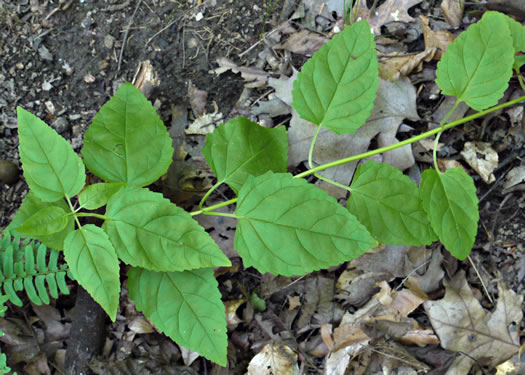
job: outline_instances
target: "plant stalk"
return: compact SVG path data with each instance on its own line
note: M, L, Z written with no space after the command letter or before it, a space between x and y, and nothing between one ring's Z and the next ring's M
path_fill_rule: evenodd
M339 160L324 164L293 176L295 178L302 178L316 173L320 171L379 154L399 148L404 146L435 135L441 132L481 117L498 110L509 107L520 102L525 101L525 96L523 96L513 100L490 108L485 110L452 122L395 144ZM189 213L192 216L207 213L216 209L233 204L237 202L237 198L236 198Z

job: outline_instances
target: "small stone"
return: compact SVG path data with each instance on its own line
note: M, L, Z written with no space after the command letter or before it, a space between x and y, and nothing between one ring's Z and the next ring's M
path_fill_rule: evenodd
M48 112L48 113L53 115L55 112L55 107L52 101L45 101L44 104Z
M19 177L19 170L17 166L13 163L7 160L0 160L0 182L9 185L13 185L18 181Z
M114 37L110 35L106 35L104 38L104 45L107 49L111 49L113 47L115 40L115 38Z
M38 52L40 56L43 60L49 61L53 61L53 57L49 50L44 46L42 45L38 50Z
M203 12L200 12L196 14L195 18L197 22L203 19L204 17L202 13Z
M87 83L91 83L95 82L96 78L90 73L89 73L84 76L84 81Z
M69 123L67 119L63 117L58 117L53 123L53 127L58 133L62 134L67 131L69 127Z
M46 91L50 91L53 87L50 82L45 81L42 85L42 90Z

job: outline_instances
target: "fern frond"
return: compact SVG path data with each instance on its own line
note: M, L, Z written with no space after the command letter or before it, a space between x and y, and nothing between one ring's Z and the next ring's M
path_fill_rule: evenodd
M58 291L66 295L70 292L66 284L66 275L73 280L66 264L58 266L59 253L43 244L32 240L24 240L22 243L17 235L12 236L8 233L0 241L0 286L13 304L19 306L23 304L16 292L25 290L28 297L32 302L38 305L51 303L49 297L58 298Z

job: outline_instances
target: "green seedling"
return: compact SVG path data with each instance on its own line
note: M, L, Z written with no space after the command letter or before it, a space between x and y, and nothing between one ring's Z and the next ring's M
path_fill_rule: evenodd
M234 243L246 266L278 275L299 275L340 264L363 254L381 243L401 245L427 245L438 239L452 255L462 260L468 256L476 237L478 218L478 201L473 181L462 169L426 169L419 187L398 170L386 164L370 161L359 166L349 187L350 195L346 209L325 192L302 178L325 169L392 150L430 136L438 136L445 130L521 101L524 97L496 106L508 84L513 68L517 70L521 63L515 53L525 51L525 29L501 13L487 12L480 21L458 37L438 63L437 82L443 92L481 112L451 123L442 122L441 127L391 146L314 167L310 158L310 170L294 176L287 172L287 136L284 128L265 129L245 118L232 119L207 136L203 154L219 180L212 190L225 182L238 197L207 208L204 204L211 191L204 198L198 211L187 213L160 195L144 188L166 173L172 157L171 139L153 107L135 87L125 83L101 109L86 132L81 159L66 141L40 119L18 107L20 157L30 192L9 229L24 233L57 250L62 250L72 275L115 321L120 295L119 262L130 265L127 284L130 297L155 326L181 345L192 349L220 365L226 365L227 338L224 308L211 267L229 266L230 262L211 238L192 217L199 214L229 216L238 220ZM293 88L293 106L302 118L322 128L341 134L354 132L365 124L376 99L378 68L374 39L368 24L363 21L348 27L320 49L304 66ZM106 182L85 187L85 167ZM102 220L103 225L82 224L80 220L87 215ZM218 208L233 204L237 206L232 214L217 212ZM106 207L104 214L88 212ZM315 136L309 152L315 150Z

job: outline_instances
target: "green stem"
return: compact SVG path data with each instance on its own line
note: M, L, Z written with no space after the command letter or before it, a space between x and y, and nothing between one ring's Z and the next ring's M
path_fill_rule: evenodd
M521 87L524 92L525 90L525 85L523 79L519 70L520 69L515 69L515 74L516 72L517 76L520 86Z
M367 152L321 165L301 173L294 176L294 178L302 178L323 170L327 169L372 156L390 151L432 136L449 129L481 117L498 110L511 106L520 102L525 101L525 96L523 96L513 100L463 118L424 133L414 137L389 146ZM230 200L192 212L190 215L195 216L201 214L208 213L219 208L237 203L237 198L235 198Z
M201 200L199 204L199 209L202 209L204 204L207 199L213 192L215 190L222 184L222 181L217 181L217 183L210 188L206 193Z
M434 143L433 152L433 157L434 167L437 172L440 173L440 171L437 162L437 150L439 142L439 139L444 130L443 128L444 125L449 117L450 117L457 107L461 102L458 98L451 109L441 121L440 124L440 128L443 129L443 130L439 132L436 136Z
M387 152L392 150L421 140L432 136L442 131L446 130L473 120L503 108L505 108L525 100L525 96L516 99L491 108L466 117L452 122L414 137L389 146L367 152L332 162L324 164L296 175L293 177L302 178L323 170L331 168L354 161L362 159L379 154Z
M441 173L437 163L437 150L440 136L443 134L443 130L442 132L439 132L436 137L434 143L433 154L433 158L434 166L435 170L439 173Z
M92 213L76 213L75 217L93 217L101 219L105 221L110 220L112 219L103 215Z
M317 138L320 132L321 126L317 126L317 128L312 139L312 141L309 149L308 158L308 164L310 169L313 169L313 152L316 141Z
M204 211L203 214L206 215L218 216L229 217L237 219L238 217L236 215L227 213L217 212Z
M321 126L318 126L313 136L308 155L308 165L310 169L313 169L313 152L317 138L320 132ZM350 191L351 191L349 187L330 179L322 176L317 173L314 173L314 176L319 179L338 187L345 190Z
M75 220L79 229L81 228L81 225L78 219L77 215L71 202L68 196L66 195L65 194L65 198L70 209L73 214Z

